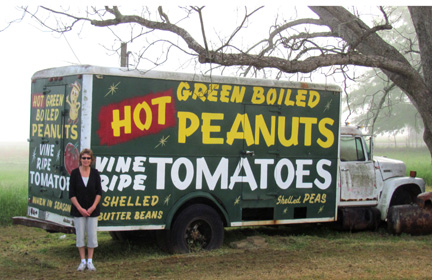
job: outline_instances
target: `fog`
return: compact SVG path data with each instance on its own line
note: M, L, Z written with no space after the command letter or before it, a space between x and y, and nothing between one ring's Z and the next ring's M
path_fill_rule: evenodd
M29 135L31 77L36 71L53 67L77 64L88 64L113 67L119 66L119 57L105 48L113 46L114 38L109 30L103 30L88 26L84 28L61 35L41 30L39 25L27 15L23 21L7 25L10 21L21 18L23 12L10 4L3 4L0 12L0 39L2 43L0 56L3 66L0 71L1 75L2 91L0 95L0 142L26 142ZM217 28L221 29L227 23L232 30L232 24L237 24L245 9L231 6L227 10L228 1L218 1L217 5L211 7L212 12L208 14L206 19L215 26L208 28L210 32ZM276 9L285 13L287 19L290 12L300 16L310 16L309 11L306 6L295 7L290 5L279 7L280 2L264 11L258 24L266 20L270 22L275 20L270 16L264 16ZM171 65L164 67L177 72L182 63L170 60ZM240 1L239 4L247 4L251 6L250 11L262 4L257 1ZM404 1L379 1L383 4L404 5ZM307 4L319 4L319 1L307 1ZM178 1L167 1L171 3L176 8ZM342 4L337 1L332 1L325 4ZM245 40L249 37L253 37L257 34L252 34L241 39ZM194 71L193 62L190 69L185 71ZM192 34L201 40L200 34ZM194 1L186 2L182 4L200 2ZM313 82L324 82L318 79ZM262 26L269 26L268 22Z

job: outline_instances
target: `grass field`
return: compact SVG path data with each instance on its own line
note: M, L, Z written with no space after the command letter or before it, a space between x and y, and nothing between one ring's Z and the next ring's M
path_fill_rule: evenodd
M11 224L11 217L15 216L24 215L26 214L27 205L28 161L28 143L0 143L0 205L3 207L0 215L0 226Z
M28 153L26 144L12 145L0 144L0 204L2 208L0 216L0 243L3 247L0 251L0 279L72 279L81 278L106 279L430 279L432 247L432 235L420 236L401 235L395 236L388 234L384 227L372 232L342 232L334 230L327 225L312 225L297 227L267 227L227 229L224 243L221 249L185 255L169 255L160 251L151 236L143 235L133 241L120 242L112 240L108 233L104 232L99 233L99 245L95 253L96 273L79 273L75 271L79 261L74 236L57 233L51 234L40 229L9 225L12 216L25 215L27 194L27 159ZM404 160L408 166L407 170L417 169L419 177L424 177L431 185L430 158L428 151L413 151L377 150L375 154ZM232 247L233 242L243 241L252 236L257 236L265 239L265 245L257 248L237 249Z
M99 246L95 251L94 261L97 272L75 272L80 260L74 242L74 235L50 234L39 229L16 226L0 227L0 241L3 248L0 252L0 279L78 279L82 278L103 279L393 279L430 279L432 246L432 236L391 236L382 229L375 232L364 232L352 233L335 231L324 226L305 227L294 229L287 227L267 227L227 230L226 239L221 249L184 255L168 255L159 250L152 239L144 237L135 241L125 242L113 241L107 233L99 233ZM263 237L267 245L256 249L235 249L230 246L231 242L242 240L251 236Z
M407 174L411 170L417 171L417 176L423 178L426 182L426 186L432 186L432 168L431 157L429 152L427 148L421 148L415 149L413 148L409 149L405 149L399 148L397 149L375 149L374 155L379 156L387 156L385 157L401 160L407 165Z

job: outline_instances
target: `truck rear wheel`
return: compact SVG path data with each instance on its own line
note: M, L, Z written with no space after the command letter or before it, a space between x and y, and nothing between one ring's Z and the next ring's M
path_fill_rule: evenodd
M202 204L196 204L185 208L176 218L168 234L168 250L174 253L185 253L203 250L210 250L219 248L222 244L224 236L224 229L222 220L216 210L209 206Z

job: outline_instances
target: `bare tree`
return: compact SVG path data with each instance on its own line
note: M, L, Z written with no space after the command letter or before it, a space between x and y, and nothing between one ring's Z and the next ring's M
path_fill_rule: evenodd
M278 23L271 27L267 38L260 39L257 43L246 48L236 47L233 43L235 38L241 36L241 31L252 17L260 12L260 8L250 11L246 9L243 19L230 35L223 39L218 46L208 44L202 7L184 8L188 16L197 14L202 38L195 38L185 29L171 19L169 14L165 13L162 7L158 8L159 20L151 20L148 12L137 15L125 15L117 6L100 9L92 8L83 17L41 6L42 11L46 11L58 18L56 26L50 26L35 12L27 11L44 25L54 31L61 32L69 31L82 22L87 22L96 27L110 28L121 25L141 26L142 31L138 36L152 32L169 32L185 43L187 47L182 50L196 57L199 63L226 66L237 66L242 68L246 73L251 70L271 68L276 69L282 73L308 73L322 67L354 65L378 68L398 87L407 95L420 114L424 123L424 140L432 155L432 83L432 7L408 7L415 29L418 42L418 49L413 49L421 56L421 68L420 72L393 46L381 38L378 33L392 28L384 8L380 8L382 19L380 23L371 28L355 14L342 7L309 7L319 18L307 18ZM317 32L294 32L302 26L311 26L318 27ZM180 47L179 42L169 42L171 46ZM333 40L328 44L323 44L323 38Z

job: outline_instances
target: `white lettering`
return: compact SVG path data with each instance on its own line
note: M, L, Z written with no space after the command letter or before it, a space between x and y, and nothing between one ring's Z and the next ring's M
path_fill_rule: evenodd
M188 159L183 157L178 159L177 159L172 166L171 173L171 179L175 187L180 190L184 190L188 188L192 181L194 176L194 170L192 162ZM184 180L181 180L180 175L180 170L181 166L185 166L185 176Z
M230 186L229 184L229 189L233 189L236 182L237 183L248 183L252 191L258 188L257 184L248 160L247 158L241 158L231 179ZM244 170L245 176L240 176L240 174L242 170Z
M134 182L133 189L139 191L144 191L146 186L145 187L144 183L147 177L146 175L136 175L134 179Z
M146 157L135 157L134 160L133 167L133 171L136 172L145 172L145 167L143 166L145 161L146 161Z
M292 183L294 179L294 167L291 161L285 158L282 158L276 165L274 173L274 176L277 186L282 189L288 189ZM284 181L282 178L282 168L285 167L289 170L288 171L287 177Z
M322 184L317 177L314 181L314 183L319 189L324 190L328 188L331 185L332 179L330 172L324 169L323 166L325 165L329 167L331 166L331 161L326 159L321 159L323 160L319 160L317 164L317 172L324 180L324 182Z
M221 189L228 189L228 159L222 157L213 175L211 174L206 161L204 157L197 159L197 163L196 168L197 166L196 177L196 189L202 189L203 180L202 179L204 174L205 180L210 190L214 190L216 188L217 182L221 179L220 185Z
M268 166L274 164L274 160L272 159L256 159L255 162L255 164L257 164L261 166L260 171L260 189L267 189L268 179Z
M123 189L129 187L132 182L132 179L130 175L125 174L121 174L119 183L118 188L119 191L123 191Z
M117 172L121 172L125 173L130 171L129 170L131 165L131 159L130 157L124 158L126 157L119 157L117 161L117 163L115 171Z
M296 163L297 168L296 173L296 177L297 179L296 184L296 188L312 188L312 183L303 182L303 178L310 175L310 170L305 170L304 167L306 165L312 165L313 161L310 159L306 159L308 160L297 160Z
M173 160L172 158L149 158L149 162L157 164L156 184L156 189L159 190L164 190L165 188L165 170L166 164L170 164L174 161Z

